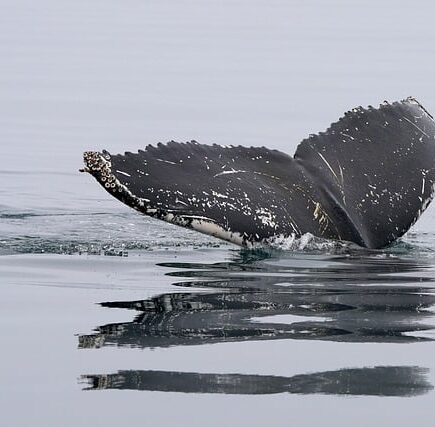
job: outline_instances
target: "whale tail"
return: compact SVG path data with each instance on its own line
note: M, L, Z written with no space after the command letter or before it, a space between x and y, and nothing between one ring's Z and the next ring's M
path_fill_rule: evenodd
M385 103L378 108L355 108L325 131L302 141L293 157L279 151L260 147L204 145L196 142L158 144L137 152L111 156L107 151L84 153L85 171L91 173L108 192L131 207L147 215L246 246L259 242L270 243L278 237L300 236L306 232L324 238L352 241L364 247L377 248L385 246L404 234L415 222L433 198L435 178L435 123L432 117L414 98L391 104Z

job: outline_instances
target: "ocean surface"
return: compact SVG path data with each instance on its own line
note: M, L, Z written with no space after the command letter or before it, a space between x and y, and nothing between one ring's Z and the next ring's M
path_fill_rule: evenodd
M323 130L350 108L415 96L430 112L435 113L434 2L370 1L187 0L139 1L2 0L0 19L0 400L2 426L112 426L124 424L154 426L404 426L433 423L435 395L435 205L431 205L411 231L388 249L370 251L343 243L323 241L307 236L278 250L266 248L248 251L215 239L143 217L109 196L88 174L79 174L84 150L134 151L148 144L169 140L265 146L293 153L300 139Z

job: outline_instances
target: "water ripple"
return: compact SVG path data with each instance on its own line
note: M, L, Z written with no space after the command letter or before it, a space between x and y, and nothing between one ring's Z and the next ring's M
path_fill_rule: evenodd
M102 307L133 311L132 321L104 324L95 328L93 334L80 334L78 346L83 349L109 347L148 349L256 341L286 340L335 342L345 344L357 343L412 344L431 342L435 339L435 322L433 309L435 305L434 266L426 258L418 259L393 255L379 257L377 251L367 251L357 256L241 250L233 252L232 260L216 263L167 262L158 264L169 269L167 275L174 278L175 291L140 300L101 302ZM433 388L426 378L427 368L407 366L377 366L296 375L292 377L280 377L252 375L151 371L120 371L116 373L84 375L81 379L93 390L106 388L168 391L194 393L266 394L273 393L374 395L381 396L412 396L425 393Z

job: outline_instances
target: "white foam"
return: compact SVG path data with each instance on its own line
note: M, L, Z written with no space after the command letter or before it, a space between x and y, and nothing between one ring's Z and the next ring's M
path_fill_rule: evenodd
M290 251L301 251L305 252L316 251L320 251L324 252L327 251L347 248L354 244L350 242L333 240L324 239L316 237L310 233L305 233L300 237L296 237L296 235L286 236L281 235L272 237L258 246L266 246L281 250Z

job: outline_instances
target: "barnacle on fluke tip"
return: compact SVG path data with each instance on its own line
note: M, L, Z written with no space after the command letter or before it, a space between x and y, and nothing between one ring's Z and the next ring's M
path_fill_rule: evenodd
M258 244L272 244L282 238L299 237L307 232L322 238L350 241L364 247L375 248L386 246L404 234L415 222L433 198L435 178L435 124L431 115L413 98L391 104L385 102L378 108L356 108L348 112L324 132L310 136L301 142L293 156L263 147L222 146L200 144L196 141L150 145L136 153L112 155L106 151L84 153L85 171L93 175L107 191L121 201L144 214L248 247Z

